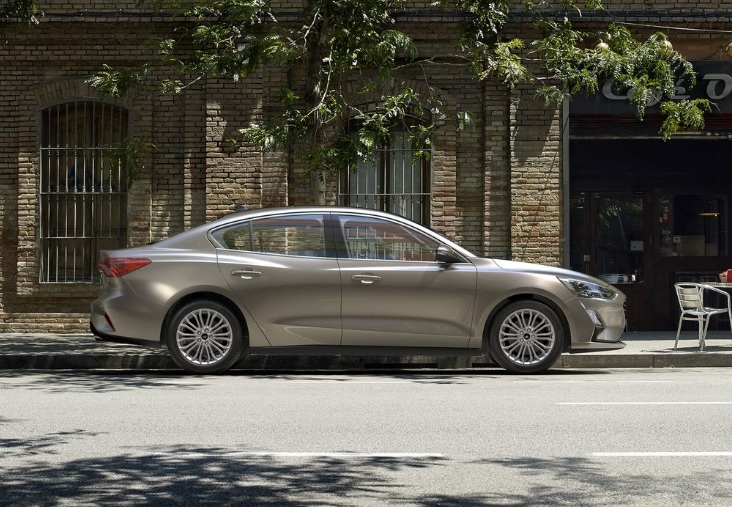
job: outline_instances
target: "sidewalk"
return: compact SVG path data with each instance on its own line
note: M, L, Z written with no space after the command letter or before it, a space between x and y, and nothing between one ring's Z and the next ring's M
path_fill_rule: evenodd
M24 334L6 333L0 335L0 369L130 369L137 370L160 369L178 369L165 349L151 349L138 346L99 342L90 334L83 335ZM673 350L675 332L629 332L624 335L625 348L613 351L571 354L563 354L553 368L653 368L676 367L732 367L732 338L729 331L714 331L709 333L704 352L699 352L696 332L683 331L678 350ZM257 355L250 357L235 368L249 370L374 370L396 368L436 368L453 369L494 367L483 357L380 356L374 357L348 356L333 357L313 356L267 356Z

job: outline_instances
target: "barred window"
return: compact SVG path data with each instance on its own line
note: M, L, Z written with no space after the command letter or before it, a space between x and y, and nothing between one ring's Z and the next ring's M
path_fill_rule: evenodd
M402 216L424 225L430 225L430 207L431 197L430 164L426 157L413 160L414 150L408 139L408 133L404 131L394 131L391 136L390 142L378 148L372 160L359 160L357 166L345 174L339 190L339 200L342 205L361 207L386 211Z
M100 281L95 267L101 249L125 248L127 240L127 179L113 151L121 146L128 133L128 112L120 107L95 101L75 101L53 106L43 111L41 122L40 205L40 281L47 283L90 283Z

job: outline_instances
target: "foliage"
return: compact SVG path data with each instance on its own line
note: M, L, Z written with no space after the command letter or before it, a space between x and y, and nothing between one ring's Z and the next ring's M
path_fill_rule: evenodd
M412 89L394 90L390 82L391 72L396 66L412 60L417 56L416 46L409 36L394 28L393 11L401 6L401 0L310 0L297 23L279 23L264 0L216 0L204 2L191 1L156 2L158 7L176 11L188 20L173 37L150 41L159 54L156 64L168 69L170 77L154 84L148 67L118 70L107 66L88 81L100 91L116 97L134 90L157 89L165 93L180 93L199 79L212 77L238 81L266 64L275 63L300 72L301 87L281 90L279 123L254 123L240 128L239 137L229 139L234 143L254 143L266 149L299 143L309 147L302 152L312 168L334 171L348 167L357 156L370 156L379 142L387 142L392 128L399 122L410 132L419 154L429 154L426 136L431 129L410 120L424 116L419 98ZM381 93L381 107L365 111L361 105L365 95ZM361 87L354 96L346 85L357 80ZM343 127L348 121L357 128L354 136Z
M98 90L101 94L115 97L119 97L128 91L138 91L144 88L146 72L128 68L116 69L104 63L102 70L87 80L87 82Z
M564 98L581 93L598 94L600 79L612 78L614 89L627 93L631 104L635 106L638 118L643 119L647 105L652 102L662 102L661 111L666 120L661 130L662 138L667 139L680 127L703 128L703 113L710 110L710 103L707 99L685 100L674 103L675 83L680 79L686 79L693 86L696 81L696 76L690 63L670 47L665 35L661 33L652 34L645 42L639 42L622 26L611 24L605 33L601 34L601 43L594 47L582 47L581 42L589 36L574 30L568 20L561 23L550 21L545 23L549 35L533 44L546 73L546 79L560 84L544 84L537 93L551 103L558 103Z
M128 181L134 182L144 165L144 159L157 147L148 139L143 137L133 136L126 139L117 146L111 146L109 150L104 151L105 160L111 167L118 167L127 175Z
M11 23L22 23L28 25L35 25L39 23L39 19L43 14L33 0L8 0L5 4L0 7L0 38L6 38L7 25Z
M251 143L266 149L295 145L315 171L335 171L350 167L357 158L372 156L381 143L386 143L395 126L405 130L417 157L429 156L435 126L445 119L439 100L429 91L425 97L396 78L404 67L426 65L409 35L396 28L395 13L406 5L400 0L307 0L297 19L277 20L266 0L151 0L148 4L183 18L174 35L150 41L158 57L139 69L116 69L106 66L89 81L103 93L117 96L137 90L179 94L201 79L214 78L238 81L269 64L281 65L289 71L288 87L280 91L280 115L241 127L231 143ZM696 79L690 64L668 45L665 35L658 33L641 42L619 24L611 24L599 33L588 33L575 29L571 21L583 18L583 12L602 10L601 0L585 0L581 5L573 0L563 0L557 9L538 1L516 0L437 0L443 8L464 13L463 31L453 55L437 55L464 62L478 80L497 80L510 89L521 83L535 84L538 95L551 104L580 93L597 93L601 80L612 78L618 92L627 93L641 120L650 98L659 99L666 119L661 132L666 139L677 129L700 128L710 104L705 100L673 101L674 84L679 78ZM530 41L505 36L514 27L535 27L541 35ZM472 121L468 113L460 112L456 124L463 127ZM157 82L151 69L162 69L166 77Z
M664 102L661 106L661 110L664 120L661 128L661 132L664 139L669 139L672 134L684 129L699 130L704 129L704 112L711 112L712 108L710 102L705 99L692 99L694 100L670 101Z

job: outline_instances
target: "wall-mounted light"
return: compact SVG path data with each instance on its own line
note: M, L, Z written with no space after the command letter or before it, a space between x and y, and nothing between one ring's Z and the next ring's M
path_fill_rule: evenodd
M663 48L664 46L665 51L670 52L674 51L673 50L673 46L671 42L668 39L664 39L662 42Z
M718 212L702 212L698 214L700 215L698 216L707 217L717 217L721 214Z

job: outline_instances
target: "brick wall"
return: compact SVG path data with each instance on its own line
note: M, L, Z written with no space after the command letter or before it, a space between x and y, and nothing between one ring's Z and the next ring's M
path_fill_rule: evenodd
M0 217L0 331L85 331L89 304L99 289L91 284L38 284L38 219L39 113L46 107L69 100L101 99L83 80L106 63L123 66L142 62L149 54L139 45L154 33L168 33L177 23L147 9L137 7L135 0L121 2L52 0L40 3L46 14L39 27L12 29L8 44L0 46ZM564 256L561 113L534 100L532 91L524 86L510 92L498 83L476 83L463 66L444 64L424 66L395 77L425 91L428 82L448 119L438 129L431 163L433 192L432 221L435 228L481 254L560 265ZM281 151L263 153L250 146L233 146L229 141L239 126L277 114L277 103L270 93L292 79L285 69L272 66L238 84L214 80L202 82L177 97L132 97L119 102L130 112L132 134L148 139L154 146L129 193L129 245L140 244L161 238L233 210L236 204L255 207L311 203L312 186L297 155ZM731 8L726 1L699 3L689 1L657 2L638 0L606 2L609 10L638 23L653 22L696 28L730 29ZM423 56L437 56L451 53L460 21L451 11L441 14L427 1L406 2L397 26L413 35ZM670 40L690 59L729 58L719 50L728 41L725 34L669 30ZM471 128L459 131L455 118L459 110L469 111L477 123ZM302 8L303 0L279 0L274 10L285 13ZM331 177L326 187L328 202L335 200L336 179ZM633 25L631 29L646 36L656 29ZM606 22L595 14L587 22Z
M560 116L558 111L544 107L543 103L533 99L534 89L521 86L516 89L511 98L510 115L511 135L510 152L511 174L511 257L518 260L558 265L562 262L561 217L562 179L560 149Z
M509 92L505 88L494 83L487 83L484 89L484 109L483 113L485 125L484 131L483 196L484 209L483 220L483 246L481 250L488 256L503 258L510 258L511 233L511 220L510 216L511 202L511 160L509 148L511 141L511 128L509 119Z

